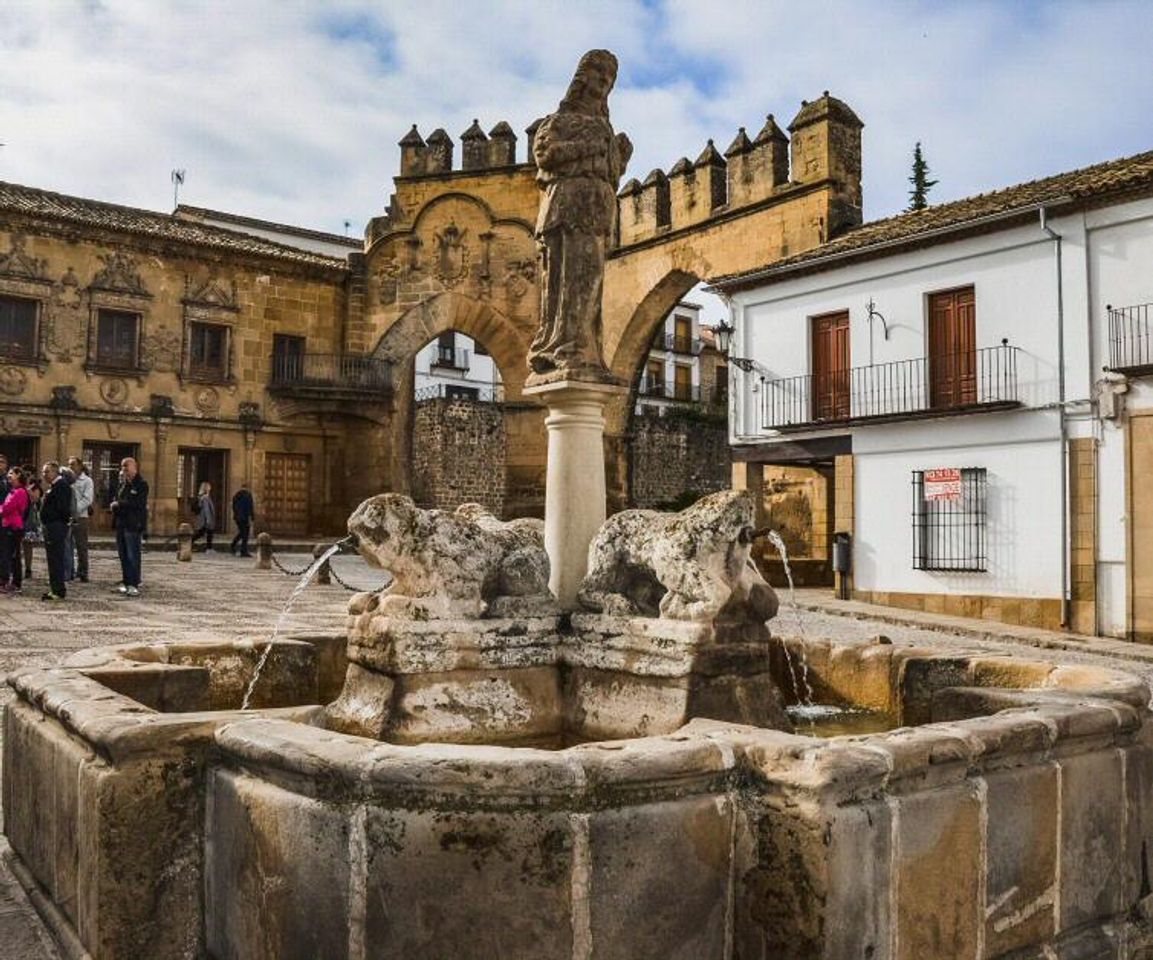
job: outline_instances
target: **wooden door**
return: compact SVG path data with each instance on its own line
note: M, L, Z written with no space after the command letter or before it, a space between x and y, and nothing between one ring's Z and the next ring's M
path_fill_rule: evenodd
M692 400L692 370L691 366L680 364L674 366L674 394L676 399L684 401Z
M256 507L258 517L262 516L264 521L261 526L274 534L301 536L308 532L309 525L310 459L308 455L270 453L265 455L265 478L263 503L257 502Z
M975 315L975 296L973 287L931 294L929 301L929 370L931 407L946 408L970 405L978 402Z
M848 311L812 317L813 393L813 420L835 420L848 418L851 412L849 383L850 373L849 318Z

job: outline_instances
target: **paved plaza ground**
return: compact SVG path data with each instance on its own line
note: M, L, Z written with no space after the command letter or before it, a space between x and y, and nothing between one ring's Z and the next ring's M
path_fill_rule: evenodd
M154 640L172 636L267 638L297 579L276 571L258 571L253 560L198 553L191 564L179 564L172 553L146 553L144 563L144 582L139 599L125 599L111 592L118 579L118 567L111 551L97 551L94 557L91 583L71 585L67 601L58 605L39 601L45 584L43 556L37 556L34 576L21 596L0 597L0 673L31 665L49 665L84 647L129 641ZM829 598L828 591L801 590L797 596L801 621L782 590L782 609L772 628L781 635L804 633L811 638L825 637L843 642L867 642L881 633L896 644L1021 654L1064 663L1096 663L1132 671L1153 684L1153 648L1112 641L1005 626L992 622L907 612ZM7 871L0 867L0 955L7 960L56 960L57 955L22 891ZM349 592L335 582L330 585L312 585L299 598L286 623L287 631L341 626ZM380 586L383 577L357 558L337 557L333 563L340 578L361 590ZM303 568L309 559L303 554L286 554L281 561L293 570ZM0 702L9 702L11 690L2 688Z

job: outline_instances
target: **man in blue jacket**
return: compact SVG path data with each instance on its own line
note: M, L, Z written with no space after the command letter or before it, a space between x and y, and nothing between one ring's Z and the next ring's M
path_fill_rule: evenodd
M139 474L137 462L133 457L127 457L121 463L120 479L114 500L110 503L116 535L117 548L122 572L122 583L113 591L131 597L138 596L141 577L142 535L147 525L148 495L148 485Z

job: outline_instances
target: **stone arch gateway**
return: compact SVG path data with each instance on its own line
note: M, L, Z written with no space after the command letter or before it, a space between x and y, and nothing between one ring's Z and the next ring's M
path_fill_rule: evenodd
M669 310L695 283L746 270L819 245L861 220L861 122L845 103L827 94L803 105L784 134L771 116L753 140L742 129L722 156L711 141L694 162L682 157L673 166L627 182L618 195L618 232L606 266L603 317L604 358L614 376L631 383L655 330ZM489 344L515 398L526 373L527 350L539 321L539 284L533 228L541 201L531 152L535 124L528 128L527 162L517 162L516 142L507 123L501 123L499 137L481 139L471 127L462 167L453 166L453 140L441 129L424 140L414 128L401 143L401 170L385 213L369 222L365 253L358 263L363 308L349 313L348 347L388 358L402 371L419 345L441 329L475 330ZM628 398L621 398L607 409L607 478L611 510L628 505ZM405 490L406 443L393 443L393 489ZM399 377L395 421L406 424L405 391ZM399 441L403 427L393 426L392 438ZM541 478L545 450L539 448Z

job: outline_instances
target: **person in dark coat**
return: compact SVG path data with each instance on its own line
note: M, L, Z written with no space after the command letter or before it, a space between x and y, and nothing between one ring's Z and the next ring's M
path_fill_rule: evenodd
M249 549L249 538L252 524L254 520L254 498L246 483L242 483L239 489L232 499L232 511L237 528L237 532L231 544L231 554L243 557L251 556Z
M48 461L43 465L41 474L47 490L41 502L40 513L42 532L46 550L49 579L49 590L41 596L43 601L60 601L65 599L65 552L68 536L68 529L72 514L72 498L71 487L60 472L60 465L55 461Z
M138 596L141 576L142 535L147 525L148 498L149 488L139 473L137 461L129 456L121 462L120 481L111 507L116 534L117 547L122 573L122 582L114 591L132 597Z

